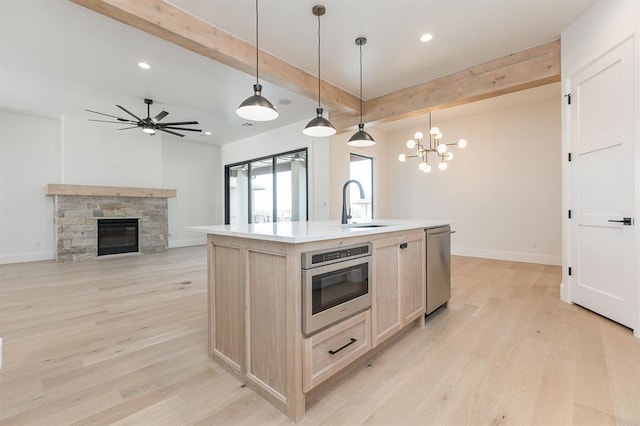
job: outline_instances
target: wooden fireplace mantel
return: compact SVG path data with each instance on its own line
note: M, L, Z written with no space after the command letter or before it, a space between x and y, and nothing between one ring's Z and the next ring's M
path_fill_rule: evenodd
M151 188L129 187L104 186L86 185L58 184L47 184L45 189L46 195L61 195L84 196L109 196L132 197L146 197L169 198L173 198L177 197L177 189Z

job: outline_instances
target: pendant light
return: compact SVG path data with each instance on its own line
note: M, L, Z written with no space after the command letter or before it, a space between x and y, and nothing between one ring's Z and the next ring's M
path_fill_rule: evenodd
M308 123L303 130L303 133L308 136L317 137L325 137L333 135L337 132L334 127L328 120L323 117L323 109L320 103L321 78L320 69L320 48L321 44L320 42L321 38L320 27L320 16L324 15L326 11L325 7L321 5L317 5L312 8L312 14L318 17L318 107L316 111L317 116Z
M359 37L355 39L355 44L359 46L360 52L360 122L358 126L359 130L350 138L347 144L351 146L362 147L367 147L375 145L375 141L371 135L364 130L363 115L362 76L362 46L367 43L367 39L364 37Z
M253 85L254 95L249 97L241 103L235 112L242 118L253 121L270 121L276 119L279 115L272 103L261 95L262 87L259 83L258 75L259 67L259 48L258 25L259 21L258 16L258 0L256 0L256 84Z

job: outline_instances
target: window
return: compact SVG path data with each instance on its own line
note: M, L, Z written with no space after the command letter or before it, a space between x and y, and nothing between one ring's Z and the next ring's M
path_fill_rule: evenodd
M349 186L350 196L350 207L352 220L357 222L360 221L373 219L373 158L351 153L350 156L350 179L355 179L361 183L365 194L365 198L361 200L358 186L353 184Z
M308 217L307 212L307 150L303 149L225 166L225 224L295 221L306 221Z

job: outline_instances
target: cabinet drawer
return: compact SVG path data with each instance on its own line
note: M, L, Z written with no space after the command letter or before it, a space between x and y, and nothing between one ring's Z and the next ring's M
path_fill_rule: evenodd
M309 338L304 340L304 348L303 391L307 392L326 380L334 374L371 349L371 311L367 310L335 325Z

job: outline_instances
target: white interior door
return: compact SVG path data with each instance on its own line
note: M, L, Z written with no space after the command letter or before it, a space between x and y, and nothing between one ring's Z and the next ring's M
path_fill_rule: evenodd
M571 206L573 217L571 221L572 301L633 329L637 326L634 314L638 308L636 258L634 239L634 226L622 223L623 218L633 218L634 208L634 114L633 43L629 40L604 55L579 74L571 78L570 133L573 160L571 164Z

